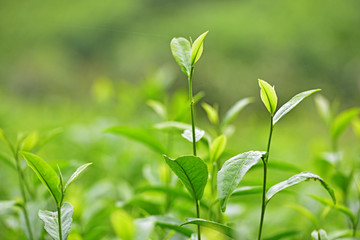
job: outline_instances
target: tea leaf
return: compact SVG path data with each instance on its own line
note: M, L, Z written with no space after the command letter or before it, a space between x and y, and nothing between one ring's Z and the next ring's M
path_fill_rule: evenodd
M38 216L45 224L44 229L45 227L46 232L55 240L59 240L59 231L58 216L58 212L53 212L45 210L39 210ZM70 231L70 227L72 222L73 208L72 204L65 202L61 208L61 221L62 239L66 240Z
M15 170L16 170L16 167L12 159L10 159L12 158L0 152L0 160L2 161L9 166Z
M198 61L202 54L203 50L203 41L206 36L208 33L208 31L199 36L194 42L191 47L191 64L192 66Z
M61 193L58 187L59 185L59 178L55 171L54 170L49 164L38 156L34 154L26 152L21 152L27 163L34 171L38 177L41 181L47 188L56 202L56 203L60 203L62 198Z
M328 238L327 233L322 229L318 229L320 230L314 230L311 234L312 240L328 240Z
M136 227L135 236L134 240L139 240L150 239L150 236L153 230L154 230L155 224L154 220L150 217L148 218L144 218L136 219L134 222Z
M210 228L219 232L230 237L231 238L236 238L235 230L225 225L215 222L198 218L186 218L187 222L186 222L181 225L194 224L201 226Z
M111 223L112 226L116 234L119 239L129 240L133 240L135 235L135 227L134 220L130 214L129 214L125 211L121 209L118 209L113 212L110 217Z
M214 139L215 140L211 143L210 150L210 162L214 162L218 160L224 151L227 143L227 139L225 135L221 135Z
M62 128L56 128L47 132L42 136L41 137L38 141L36 146L35 147L37 152L40 149L50 141L64 131L63 130Z
M203 109L204 109L207 114L207 116L209 120L212 124L216 124L215 125L219 123L219 118L217 109L216 109L210 105L204 102L201 105Z
M157 226L159 226L163 228L168 228L180 233L188 237L192 236L193 230L190 229L185 227L182 227L180 222L174 219L166 217L154 216L150 217L153 218Z
M240 196L252 194L257 194L262 192L262 186L245 186L243 187L237 188L232 192L231 197L235 197Z
M183 131L187 129L191 129L193 127L189 124L183 123L182 122L172 121L166 121L168 122L163 122L155 124L154 127L155 129L162 130L176 130Z
M332 117L332 113L329 101L323 96L321 95L317 95L315 98L315 102L317 110L319 113L319 114L326 124L330 124Z
M265 81L260 79L258 79L259 85L261 89L260 92L261 99L267 109L271 115L272 116L273 116L276 110L277 104L277 96L274 87L273 87Z
M186 188L195 200L201 200L207 180L208 176L208 172L207 165L199 157L193 156L183 156L176 159L172 159L164 155L165 160L166 162L172 170L182 182Z
M344 205L337 203L335 206L331 201L327 199L316 195L310 194L308 195L311 197L322 204L326 206L328 206L334 209L343 213L350 219L352 223L354 223L356 222L356 218L352 211L347 207Z
M160 102L155 100L148 100L147 103L148 106L152 108L155 113L161 118L164 120L168 119L167 118L167 113L166 108L163 103Z
M0 201L0 217L3 214L5 214L13 210L14 207L16 206L17 202L13 200L10 200L6 201Z
M301 173L293 176L288 179L273 186L267 191L266 196L266 203L268 203L273 196L279 192L287 188L302 182L304 181L311 180L311 179L320 181L321 185L327 190L332 199L335 204L336 200L335 195L333 189L328 186L328 185L322 178L315 174L310 172L303 172Z
M90 165L93 163L88 163L86 164L85 164L79 167L72 175L65 185L64 192L65 192L71 183L75 181L78 176Z
M300 235L302 234L302 232L298 230L288 230L281 232L269 237L265 237L264 240L279 240L284 238L285 239L294 239L292 238L288 238L289 236Z
M337 139L344 131L349 124L350 124L353 119L359 115L360 109L358 108L353 108L346 110L341 113L336 117L332 123L331 128L331 135L333 139Z
M171 41L170 46L173 56L183 72L188 76L190 76L192 66L190 61L191 49L190 42L186 39L181 37L179 38L173 38Z
M219 199L222 211L224 212L226 208L227 201L230 196L242 179L249 169L254 165L259 162L265 152L259 151L250 151L248 152L242 153L233 157L225 162L222 167L217 176L218 192Z
M274 125L286 114L296 106L304 99L310 95L316 92L321 91L321 89L313 89L315 90L310 90L300 93L296 95L292 98L286 103L282 106L280 108L276 113L274 116L273 122L273 126Z
M184 131L181 136L186 139L190 142L192 143L193 142L193 138L192 131L188 129L184 130ZM195 129L195 142L197 142L205 135L205 131L203 130Z
M245 98L236 102L226 113L224 118L221 123L221 127L223 128L227 126L230 122L234 120L235 118L244 107L253 102L253 98Z
M105 132L107 132L112 133L124 136L144 144L145 145L156 151L160 153L164 153L165 149L161 142L159 142L155 136L149 132L143 129L130 127L126 126L116 126L106 129Z
M311 212L307 209L300 205L296 204L293 204L289 205L289 207L295 210L304 216L311 221L314 226L314 227L318 228L319 224L319 222L316 216Z
M360 136L360 118L354 118L352 122L353 128L355 133L359 138Z

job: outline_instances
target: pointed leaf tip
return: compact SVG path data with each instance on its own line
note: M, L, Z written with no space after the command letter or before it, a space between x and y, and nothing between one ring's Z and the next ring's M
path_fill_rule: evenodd
M210 31L206 31L197 38L194 42L191 47L191 65L193 66L200 58L202 54L203 50L203 43L204 39L208 33Z
M186 76L190 76L191 68L191 62L190 58L191 52L191 47L190 42L186 39L181 37L179 38L173 38L171 41L170 46L172 53L173 56L175 60L178 64L183 72L184 72Z
M271 115L272 116L273 116L276 110L277 104L277 96L275 90L275 88L265 81L260 79L258 79L258 81L260 88L260 93L261 99L267 109Z

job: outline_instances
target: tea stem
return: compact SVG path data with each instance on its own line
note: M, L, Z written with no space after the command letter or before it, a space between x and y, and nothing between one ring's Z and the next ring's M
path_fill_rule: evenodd
M193 142L192 140L193 148L193 155L195 156L197 155L196 150L196 146L195 129L195 124L194 107L194 102L192 86L192 78L194 70L194 66L193 68L192 66L190 74L188 78L189 92L190 108L191 112L191 116L192 132L192 136Z
M200 218L200 209L199 200L195 200L196 206L196 210L197 218ZM201 232L200 227L201 226L197 225L197 230L198 240L201 240Z
M262 158L263 164L263 170L264 168L263 176L262 203L261 211L260 224L259 229L258 240L261 240L261 236L262 232L264 218L265 214L266 206L266 192L267 172L267 165L269 157L269 153L270 149L272 135L273 129L273 116L271 116L270 123L270 131L268 140L267 149L265 157Z
M57 206L58 218L58 223L59 229L58 227L59 231L59 238L60 240L64 239L62 237L62 229L61 214L61 206Z

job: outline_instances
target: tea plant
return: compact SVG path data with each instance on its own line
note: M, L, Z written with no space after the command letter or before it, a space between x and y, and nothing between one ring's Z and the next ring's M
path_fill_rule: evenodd
M20 152L26 160L28 165L32 168L40 180L46 187L50 193L56 205L57 212L53 212L45 210L40 210L38 215L40 219L45 223L45 229L51 237L55 240L66 240L70 231L71 222L72 222L73 207L70 203L64 202L65 194L68 188L85 169L93 163L88 163L81 166L77 169L64 185L62 174L58 167L59 175L58 176L48 163L36 155L31 153L25 152Z

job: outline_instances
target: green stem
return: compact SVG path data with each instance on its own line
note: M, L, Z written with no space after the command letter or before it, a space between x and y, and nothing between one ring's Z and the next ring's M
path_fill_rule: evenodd
M61 206L57 206L58 218L58 223L59 229L58 227L59 231L59 238L60 240L64 239L62 237L62 230L61 215Z
M200 218L200 211L199 200L195 200L196 208L197 219L198 218ZM197 225L197 230L198 240L201 240L201 234L200 225Z
M270 149L272 135L273 129L273 116L271 116L270 125L270 131L268 141L266 154L264 158L262 158L264 171L263 176L263 182L262 201L261 213L259 231L258 236L258 240L261 240L261 237L264 219L266 207L266 192L267 172L267 165L269 157L269 153Z

